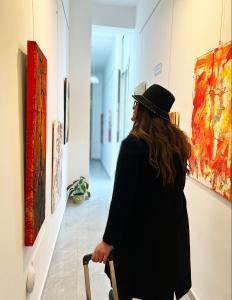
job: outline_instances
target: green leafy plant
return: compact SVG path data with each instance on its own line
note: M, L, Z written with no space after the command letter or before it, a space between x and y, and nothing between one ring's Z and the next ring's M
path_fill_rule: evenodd
M82 176L76 180L71 184L67 187L68 194L68 198L72 197L74 201L74 202L78 202L81 200L90 198L91 195L89 191L88 192L89 185L85 177Z

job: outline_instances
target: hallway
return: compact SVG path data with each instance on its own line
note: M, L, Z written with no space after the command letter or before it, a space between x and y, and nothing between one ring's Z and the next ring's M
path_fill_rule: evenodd
M82 300L86 299L85 293L84 272L83 273L82 259L84 255L92 251L96 245L101 239L105 226L112 193L113 183L109 178L99 161L92 161L90 169L90 190L92 194L90 199L78 205L69 201L64 215L51 263L43 293L41 300ZM90 272L92 299L101 300L108 300L108 292L110 288L110 284L104 272L104 268L103 264L94 264L90 263ZM181 300L189 300L189 297L185 296Z
M0 122L3 134L0 150L1 163L0 240L0 300L86 300L82 256L92 251L102 239L111 199L116 162L121 142L128 134L135 123L131 120L134 100L133 95L141 96L152 84L157 84L169 90L176 99L171 109L171 118L187 136L192 145L192 154L189 163L193 172L187 176L184 190L189 218L192 286L190 294L180 300L232 300L232 234L231 230L232 204L232 163L230 134L232 130L231 113L232 36L231 31L231 0L64 0L1 1L0 28L2 61L0 74L2 87L0 94L1 103ZM104 273L104 265L90 263L92 294L92 300L107 300L110 284ZM80 176L86 176L90 184L91 199L77 205L67 200L67 186Z

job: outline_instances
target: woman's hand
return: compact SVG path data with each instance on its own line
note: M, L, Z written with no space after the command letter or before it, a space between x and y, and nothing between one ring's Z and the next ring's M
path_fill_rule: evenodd
M99 243L95 249L92 255L92 260L93 262L97 262L102 263L102 262L106 263L109 256L113 248L114 247L110 245L102 241L102 242Z

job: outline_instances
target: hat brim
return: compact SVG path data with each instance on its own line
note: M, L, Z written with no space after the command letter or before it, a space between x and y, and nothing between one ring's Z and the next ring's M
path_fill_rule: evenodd
M167 121L170 121L170 118L168 112L163 111L157 107L150 101L145 97L141 95L132 95L133 98L145 107L150 111L156 116L161 118Z

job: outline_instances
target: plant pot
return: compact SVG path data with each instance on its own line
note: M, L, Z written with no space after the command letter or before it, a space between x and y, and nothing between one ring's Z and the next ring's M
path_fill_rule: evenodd
M82 202L85 198L85 196L83 195L76 195L72 197L73 202L78 204L78 203Z
M85 195L84 198L85 200L89 200L91 198L87 195Z

